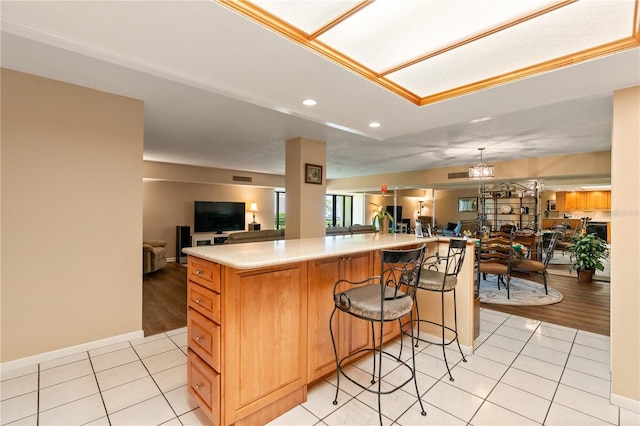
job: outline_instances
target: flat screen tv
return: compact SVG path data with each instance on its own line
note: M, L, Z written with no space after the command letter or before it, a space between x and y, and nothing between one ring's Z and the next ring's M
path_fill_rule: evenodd
M403 222L402 221L402 206L393 206L388 205L387 207L386 205L386 211L390 213L393 217L394 218L394 222L399 223Z
M245 230L245 216L246 214L244 202L223 202L201 201L195 201L194 212L194 232L210 232L221 233L226 231Z

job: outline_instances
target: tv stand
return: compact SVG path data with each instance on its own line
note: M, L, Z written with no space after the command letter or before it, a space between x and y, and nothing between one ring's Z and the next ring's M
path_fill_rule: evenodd
M228 233L195 233L191 235L192 242L191 246L194 247L208 245L213 245L222 244L225 242L229 235Z

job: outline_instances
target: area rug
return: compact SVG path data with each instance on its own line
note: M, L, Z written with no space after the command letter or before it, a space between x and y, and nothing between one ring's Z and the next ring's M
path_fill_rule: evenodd
M512 277L510 283L510 298L507 300L507 291L502 284L500 290L498 290L497 283L497 275L487 275L487 280L481 279L480 284L480 301L486 303L510 305L531 306L550 305L562 301L563 295L558 291L552 287L548 287L548 295L545 294L544 285L528 280L520 278Z

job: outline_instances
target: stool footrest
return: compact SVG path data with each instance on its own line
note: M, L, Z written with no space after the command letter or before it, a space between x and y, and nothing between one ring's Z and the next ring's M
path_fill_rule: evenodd
M413 319L412 323L422 322L423 323L427 323L441 327L453 333L453 337L449 340L444 342L438 342L427 340L423 338L420 338L414 330L413 338L422 342L440 346L447 346L454 342L458 341L458 334L455 329L448 326L443 327L440 323L428 320L420 319ZM412 334L404 330L404 326L410 323L402 323L402 334L409 336Z
M400 389L413 380L415 374L412 367L404 361L403 361L398 357L382 349L382 354L388 356L393 360L407 368L410 374L407 380L400 385L396 385L387 390L378 392L377 388L375 389L371 389L371 385L376 382L373 382L368 386L363 385L349 376L344 370L343 363L350 361L353 358L363 353L368 352L372 353L377 362L379 360L380 352L379 348L365 348L348 355L340 360L337 365L338 373L343 375L347 379L362 389L371 393L378 394L390 394ZM379 368L379 365L374 363L374 368ZM374 372L374 378L375 376L377 372Z

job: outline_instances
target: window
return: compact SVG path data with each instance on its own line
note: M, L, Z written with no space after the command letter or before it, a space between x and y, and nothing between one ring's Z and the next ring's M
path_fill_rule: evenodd
M353 223L353 196L343 195L326 195L325 210L325 227L351 226ZM274 216L275 220L274 229L285 229L285 192L279 191L275 191Z
M275 191L275 201L274 205L275 209L274 215L275 221L274 225L274 229L285 229L285 192Z
M326 195L325 212L325 227L332 227L351 226L353 223L353 197L345 195Z

